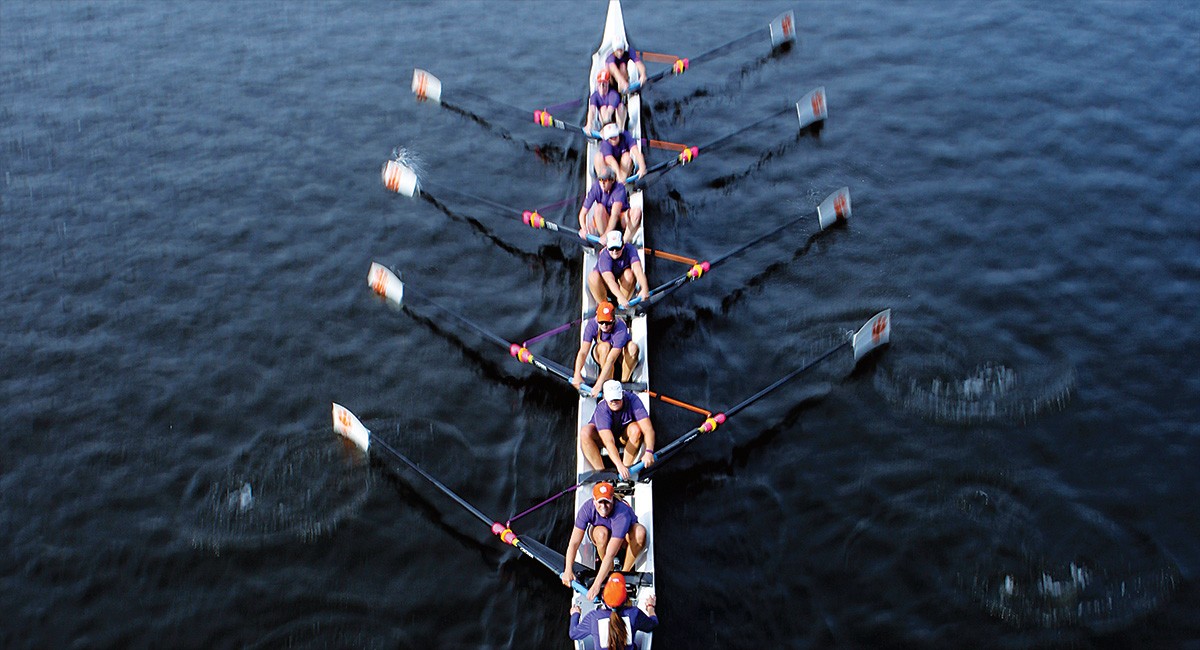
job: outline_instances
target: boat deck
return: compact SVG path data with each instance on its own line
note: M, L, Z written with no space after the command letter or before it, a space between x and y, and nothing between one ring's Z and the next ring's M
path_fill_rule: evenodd
M637 605L644 608L646 599L654 593L654 539L652 482L635 482L630 488L617 486L624 499L635 511L639 521L647 530L647 545L633 568L639 577L627 574L627 582L637 587ZM610 0L603 39L600 48L593 56L588 78L588 94L595 90L595 79L611 52L610 43L617 38L627 43L623 15L619 0ZM647 317L643 314L627 319L633 340L640 348L640 358L630 382L649 387ZM577 432L590 420L598 401L589 397L579 397L576 431L577 474L581 476L593 470L580 450ZM587 286L587 276L597 263L597 250L588 248L584 254L581 287L581 317L593 317L597 305ZM643 191L630 192L630 208L642 211L642 222L633 239L645 268L645 226L649 218L644 209ZM641 95L635 94L627 99L627 129L636 139L643 137ZM596 181L592 162L598 148L598 142L589 140L585 162L585 184L588 191ZM598 560L596 548L586 536L576 560L590 567L595 567ZM575 490L575 511L592 498L592 483ZM584 376L595 377L599 370L589 354ZM636 640L641 648L648 650L652 636L639 632ZM649 413L651 405L648 392L644 389L638 393ZM579 602L584 614L596 607L593 603ZM576 642L577 649L590 648L590 642ZM631 76L637 72L631 68Z

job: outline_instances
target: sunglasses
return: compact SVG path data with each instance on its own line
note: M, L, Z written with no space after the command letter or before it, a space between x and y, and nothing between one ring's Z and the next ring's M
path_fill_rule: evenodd
M606 327L606 326L610 327L614 325L614 321L599 321L597 322L600 327Z

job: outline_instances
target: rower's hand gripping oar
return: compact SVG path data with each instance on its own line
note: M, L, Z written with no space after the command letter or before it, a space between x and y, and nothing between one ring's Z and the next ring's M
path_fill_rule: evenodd
M855 364L869 352L889 342L891 325L890 308L875 315L855 332L848 332L846 340L784 376L726 411L710 416L699 426L687 432L651 455L656 461L647 471L655 471L667 460L704 433L712 431L738 413L847 346L853 347ZM595 470L580 478L579 484L612 478L616 474L610 470ZM636 476L646 467L641 460L627 468L631 475Z
M419 101L432 101L438 104L442 104L442 83L437 77L425 70L419 69L414 69L411 89ZM601 135L597 132L553 117L548 110L540 109L532 112L534 123L544 127L553 127L592 139L599 140ZM460 93L494 105L505 110L528 116L530 111L513 106L484 95L467 91L459 91Z
M760 28L696 56L688 58L682 58L676 57L671 68L648 76L642 86L646 86L662 79L668 75L677 76L687 71L690 67L712 58L729 53L761 38L764 30ZM795 40L795 23L794 12L790 10L778 16L765 28L770 39L772 49ZM637 87L628 92L637 92Z
M525 346L508 341L487 329L426 297L423 300L468 327L487 339L494 342L508 350L511 356L524 363L528 363L565 381L570 385L574 375L561 364L534 354ZM368 274L368 284L374 292L392 304L398 307L403 304L405 289L403 282L388 268L373 261ZM586 397L591 395L592 386L582 384L577 388L571 387L581 395Z
M644 187L659 175L664 174L676 167L690 163L702 152L710 151L748 130L794 109L789 106L705 144L684 148L676 157L663 161L625 179L624 183ZM794 105L801 129L827 118L827 107L824 87L819 87L808 94Z
M639 296L631 300L625 308L632 308L643 302L652 304L686 282L698 279L721 263L739 254L811 216L806 214L789 221L766 233L711 260L696 263L685 273L650 290L644 300ZM817 208L818 225L822 231L840 221L847 221L852 214L849 187L844 187L827 196Z
M490 199L450 188L438 187L438 192L446 192L477 201L500 211L501 216L507 219L521 222L534 229L543 229L559 234L585 246L577 231L562 226L543 217L538 211L546 208L531 210L522 210L496 202ZM381 170L381 176L384 186L389 190L410 198L420 194L421 186L413 169L400 160L398 156L385 162ZM601 244L600 237L588 234L585 240L591 244Z
M384 441L370 432L352 412L337 403L332 404L333 427L335 431L352 442L365 453L369 453L372 442L412 469L469 512L489 526L490 530L505 543L510 544L552 571L556 576L560 575L565 559L560 555L553 557L555 553L539 543L531 544L520 539L510 528L488 517L471 504ZM587 594L587 588L576 580L570 585L575 592ZM587 570L580 565L576 570Z

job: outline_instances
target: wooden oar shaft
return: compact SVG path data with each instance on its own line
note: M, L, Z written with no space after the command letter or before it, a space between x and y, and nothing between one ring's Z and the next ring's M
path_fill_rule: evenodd
M639 54L643 61L646 61L658 63L673 63L683 58L675 55L673 55L660 53L641 51Z
M645 252L652 254L656 257L690 265L698 264L698 260L658 250L648 248L644 248Z
M649 146L655 148L680 152L687 148L687 145L671 142L651 139L649 142Z
M650 396L666 403L683 408L692 412L709 417L712 413L704 409L670 397L652 391L648 391Z

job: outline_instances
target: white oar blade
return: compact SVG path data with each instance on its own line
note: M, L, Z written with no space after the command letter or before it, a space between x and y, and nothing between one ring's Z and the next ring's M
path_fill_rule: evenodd
M414 69L412 84L412 91L417 97L421 101L429 100L440 104L442 85L439 79L425 70L418 69Z
M375 293L381 296L394 305L398 307L402 305L404 289L402 281L386 267L373 261L370 268L368 276L368 284Z
M334 402L332 408L333 428L339 434L348 439L365 452L369 450L370 440L370 432L351 411Z
M848 187L844 187L829 195L818 207L819 226L823 230L838 222L848 220L851 214L851 206L850 195Z
M418 191L418 186L416 173L412 169L396 160L388 160L382 168L381 175L384 186L389 190L412 198Z
M777 47L786 42L795 41L795 23L794 12L790 10L775 18L771 23L770 27L771 43L773 48Z
M877 314L854 334L852 342L856 362L862 357L876 348L888 343L890 339L891 320L890 315L890 308Z
M827 115L827 110L824 87L819 87L811 92L798 102L796 106L801 129L817 122L826 119Z

